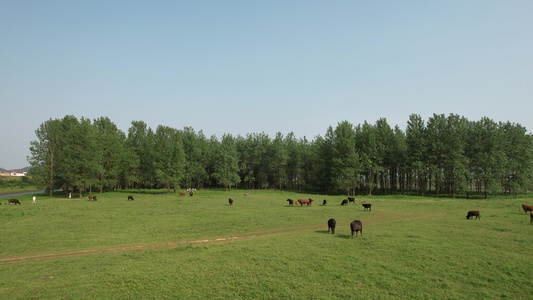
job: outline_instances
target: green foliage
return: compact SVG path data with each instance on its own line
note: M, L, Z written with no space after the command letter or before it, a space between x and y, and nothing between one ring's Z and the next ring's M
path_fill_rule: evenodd
M36 184L33 179L29 176L25 176L21 177L17 176L0 176L0 193L11 193L27 191L36 190L37 188Z
M280 131L272 138L265 134L249 134L244 137L225 134L220 141L215 135L209 138L187 126L182 130L159 125L155 132L142 121L133 121L126 136L106 116L95 120L92 125L89 119L66 116L60 120L50 120L42 124L36 132L37 140L31 142L31 171L38 185L51 191L59 188L76 191L79 195L96 187L101 192L124 188L166 188L169 193L172 188L189 187L266 189L312 191L323 193L345 193L349 195L426 194L448 197L474 193L487 195L504 194L510 195L531 191L533 179L533 138L522 125L511 123L497 123L487 118L472 122L458 115L435 114L426 122L418 115L410 115L405 133L397 126L391 128L384 117L373 124L365 122L356 126L344 120L334 128L330 126L324 135L309 141L305 138L297 139L292 132L284 136Z
M491 298L529 299L530 263L532 233L528 215L519 210L521 203L533 203L531 198L480 200L465 200L396 196L356 198L356 205L340 206L343 195L327 196L274 191L247 191L251 194L246 198L241 189L222 192L199 190L192 198L169 195L164 190L142 190L133 201L126 201L127 192L111 192L100 195L97 202L76 199L68 200L38 195L36 204L31 204L31 196L20 197L22 205L2 205L0 211L0 225L3 229L0 247L0 292L5 299L54 299L67 298L120 299L168 298L297 299L333 299L430 298L434 299ZM328 206L288 207L286 198L328 199ZM352 240L348 225L355 217L363 222L363 236ZM330 217L337 220L336 235L328 234L326 222ZM480 210L482 220L465 220L467 210ZM364 201L373 204L372 212L364 212L360 204ZM231 207L226 200L230 197L236 201Z
M239 169L238 160L238 154L234 139L231 135L225 134L222 139L222 142L218 146L215 152L216 158L214 169L213 178L217 180L218 184L222 185L227 189L235 185L240 182L240 178L238 174Z

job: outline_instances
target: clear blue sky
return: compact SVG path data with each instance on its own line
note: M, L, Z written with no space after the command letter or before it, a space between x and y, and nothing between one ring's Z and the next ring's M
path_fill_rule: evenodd
M36 140L35 131L44 121L71 115L93 119L106 115L125 133L133 120L142 120L155 130L159 124L181 129L186 126L220 138L225 132L235 136L264 132L272 137L278 132L312 140L345 119L354 125L386 118L389 124L404 129L410 114L419 114L426 120L435 113L448 115L454 113L473 121L485 116L497 121L521 123L530 133L533 128L533 1L463 1L103 1L51 1L0 0L0 167L9 169L27 167L30 141Z

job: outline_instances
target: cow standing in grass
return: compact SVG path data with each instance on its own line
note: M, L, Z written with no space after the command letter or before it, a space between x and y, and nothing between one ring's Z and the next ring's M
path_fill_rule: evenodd
M343 201L342 199L341 206L343 206L348 204L348 199L344 199Z
M361 237L362 235L362 222L359 220L355 220L350 224L352 239L354 238L354 232L356 236L357 237L359 230L361 233Z
M349 202L356 204L355 203L355 198L351 197L346 198L350 201Z
M229 198L229 200L228 200L230 207L233 203L233 199Z
M12 203L16 205L17 204L21 205L20 201L17 199L9 199L8 202L10 204Z
M132 195L128 195L127 200L130 201L128 200L134 201L134 199Z
M328 232L330 232L330 229L333 235L335 233L336 221L335 219L329 219L328 222Z
M525 213L527 214L528 211L531 211L529 212L533 211L533 206L529 206L524 204L522 204L522 207Z
M301 206L302 208L303 204L307 204L305 205L310 206L311 204L314 200L309 198L310 199L298 199L298 202Z
M361 205L364 207L364 211L368 210L371 211L371 204L365 204L367 203Z
M294 206L294 200L290 199L285 200L288 202L290 207L293 206Z
M530 225L533 224L533 211L531 211L530 214Z
M466 218L467 220L471 218L476 217L476 219L480 219L480 215L479 211L468 211Z
M326 206L327 205L327 201L325 198L323 201L323 206Z

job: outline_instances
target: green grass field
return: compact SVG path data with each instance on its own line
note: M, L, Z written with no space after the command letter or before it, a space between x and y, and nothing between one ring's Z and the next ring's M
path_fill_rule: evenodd
M4 205L7 199L1 199L0 214L0 298L5 299L266 299L414 299L531 299L533 274L533 226L529 224L529 217L520 208L521 203L533 204L531 199L472 200L394 197L357 197L355 205L339 206L344 196L329 196L270 191L197 191L193 197L162 194L132 193L136 201L126 201L128 193L120 192L97 194L98 200L54 198L39 195L34 205L30 196L17 197L23 205ZM351 239L349 224L355 218L363 221L363 237ZM311 207L288 207L287 199L309 198L316 199ZM480 210L482 220L465 220L467 210ZM337 220L336 235L327 232L327 221L330 217ZM362 201L372 203L372 212L363 212ZM232 207L227 203L230 197L235 201ZM328 206L322 206L322 199L328 199Z

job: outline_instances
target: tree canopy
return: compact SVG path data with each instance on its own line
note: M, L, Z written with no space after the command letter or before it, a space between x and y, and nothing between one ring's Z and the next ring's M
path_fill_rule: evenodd
M36 131L36 140L30 143L31 173L40 186L50 191L60 188L78 192L79 197L95 188L99 191L128 188L164 188L168 191L183 188L204 188L289 189L323 193L370 194L431 194L451 196L476 193L482 195L519 193L531 189L533 173L533 138L519 123L497 122L485 117L478 121L470 121L462 116L435 114L426 121L417 114L409 115L405 132L396 125L392 129L385 118L378 119L375 124L364 122L355 126L348 121L339 122L334 129L331 125L323 136L318 135L311 142L305 138L296 138L292 132L285 135L279 132L272 138L263 133L251 133L243 137L226 134L219 140L215 135L209 138L189 127L178 129L159 125L155 132L142 121L133 121L127 133L122 132L107 116L92 120L67 115L62 119L46 120Z

